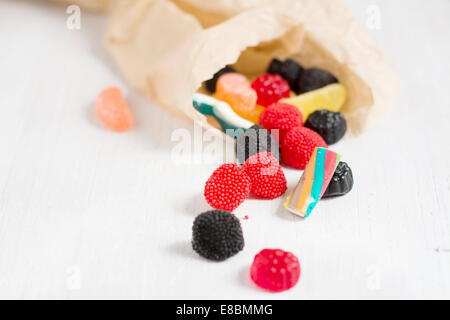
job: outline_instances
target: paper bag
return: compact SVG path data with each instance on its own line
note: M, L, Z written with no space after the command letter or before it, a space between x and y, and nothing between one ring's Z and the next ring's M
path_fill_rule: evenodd
M202 90L202 83L211 78L214 73L226 65L231 65L251 79L266 72L267 66L273 58L293 58L306 67L318 67L333 73L348 90L348 98L342 110L348 121L348 135L357 135L381 117L393 104L399 84L398 78L370 36L344 4L336 0L141 0L109 0L110 16L107 33L107 45L127 80L148 97L176 114L186 116L208 126L205 117L192 108L192 94Z
M112 0L52 0L55 2L63 3L69 5L77 5L84 9L92 11L106 11L110 3L112 3Z

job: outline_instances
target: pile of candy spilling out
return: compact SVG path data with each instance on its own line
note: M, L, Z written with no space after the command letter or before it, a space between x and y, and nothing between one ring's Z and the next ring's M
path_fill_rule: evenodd
M297 185L282 204L291 213L305 218L309 216L321 198L340 196L350 192L353 186L353 176L350 167L340 160L340 155L328 149L328 145L336 143L344 137L347 129L346 118L339 111L344 105L347 95L345 87L332 74L317 68L305 69L291 58L284 61L274 59L269 66L267 74L257 77L251 84L247 78L230 67L225 67L204 84L213 96L194 94L193 105L201 113L215 118L225 133L236 139L237 163L224 164L215 170L205 184L204 196L208 204L215 210L202 213L194 220L192 248L200 255L210 260L223 261L235 255L244 248L244 238L239 219L232 213L250 196L261 199L274 199L283 196L287 190L287 181L280 163L286 166L304 171ZM289 290L299 281L301 271L299 260L294 254L278 249L265 249L256 255L250 270L250 276L254 283L264 289L274 292Z
M215 118L225 133L236 139L237 163L224 164L215 170L205 184L204 195L207 202L214 210L200 214L194 221L192 245L195 252L208 260L223 261L242 251L244 247L244 238L240 221L233 213L250 195L260 199L274 199L283 196L287 190L287 181L280 163L286 166L304 171L297 185L282 204L289 212L304 218L308 217L321 198L341 196L347 194L353 188L353 174L349 166L340 160L340 155L328 149L328 145L335 144L344 137L347 129L346 119L340 111L347 98L347 90L332 74L317 68L305 69L293 59L282 61L275 59L270 63L267 73L257 78L251 84L246 77L230 67L225 67L204 84L212 95L194 94L193 106L201 113ZM264 289L274 292L287 290L295 286L300 277L301 270L298 258L292 253L277 249L264 249L256 255L250 269L250 276L254 283ZM114 87L101 91L95 103L95 110L100 121L111 130L121 132L129 130L133 123L132 113L120 90Z

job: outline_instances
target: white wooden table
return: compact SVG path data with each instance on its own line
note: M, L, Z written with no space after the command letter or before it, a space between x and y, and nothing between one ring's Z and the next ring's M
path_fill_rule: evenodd
M126 84L103 46L102 37L106 19L102 16L82 12L82 30L67 30L65 8L36 1L1 0L0 8L0 298L196 298L298 299L321 298L450 298L450 125L450 101L448 93L450 83L449 0L346 1L365 24L369 4L377 5L381 12L380 29L372 28L371 32L403 79L404 85L398 104L390 116L359 138L342 142L334 147L353 168L356 184L350 195L334 200L322 201L312 217L304 221L279 211L280 201L247 201L235 213L240 217L249 216L249 220L242 220L246 241L245 251L224 263L211 263L193 254L190 244L192 223L196 215L208 209L202 195L203 185L217 163L183 165L172 163L171 152L176 143L170 138L173 131L182 127L192 132L193 124L177 118L148 101ZM293 290L280 294L270 294L259 290L249 281L248 272L254 255L265 247L277 247L294 252L302 262L302 278ZM137 120L135 129L125 134L116 134L103 129L93 113L93 100L98 92L109 84L124 87ZM286 170L289 186L293 188L301 172Z

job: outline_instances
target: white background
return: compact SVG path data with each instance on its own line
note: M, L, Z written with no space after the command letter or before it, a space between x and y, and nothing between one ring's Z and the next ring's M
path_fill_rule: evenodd
M203 185L217 164L176 165L171 159L171 134L177 127L193 131L193 125L172 115L148 101L126 84L103 45L103 33L106 21L103 16L83 13L81 31L67 30L65 8L36 1L1 0L0 5L0 298L240 298L254 299L365 298L450 298L450 251L450 218L449 127L450 45L450 4L448 0L345 1L366 25L368 4L378 5L381 11L381 29L370 31L403 80L402 93L391 115L357 139L345 140L332 148L342 154L353 169L356 183L353 191L345 197L321 202L310 219L303 221L279 210L281 199L273 201L248 200L235 212L239 217L250 216L242 221L246 242L245 251L223 263L210 263L193 253L190 244L192 223L196 215L209 209L202 196ZM294 252L302 263L302 278L293 290L279 294L272 294L259 290L249 281L248 272L254 255L266 247L277 247ZM136 118L136 128L125 134L116 134L103 128L93 113L93 101L100 90L109 85L118 85L124 88ZM286 169L289 186L295 186L301 172Z

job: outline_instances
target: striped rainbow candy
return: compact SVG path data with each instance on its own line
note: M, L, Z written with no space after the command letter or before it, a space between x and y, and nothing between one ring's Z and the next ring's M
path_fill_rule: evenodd
M284 207L294 214L305 218L309 216L326 190L331 180L341 158L339 154L325 148L315 148L310 160L299 182L293 191L284 203Z

